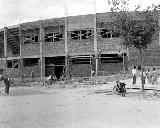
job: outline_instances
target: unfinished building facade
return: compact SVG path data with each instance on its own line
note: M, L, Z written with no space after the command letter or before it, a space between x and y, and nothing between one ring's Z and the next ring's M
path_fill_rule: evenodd
M129 52L122 44L123 40L121 39L119 34L111 30L110 19L111 19L109 13L98 13L100 14L92 15L94 14L86 15L74 16L58 18L43 20L32 22L25 23L14 26L9 27L5 27L0 30L0 58L1 56L0 65L1 73L7 74L11 77L18 78L22 76L26 78L33 77L45 77L51 74L55 74L57 78L59 78L67 71L69 75L76 77L86 77L91 76L92 69L94 71L94 75L109 75L118 73L123 71L126 66L126 60ZM158 39L154 42L159 46L160 40ZM130 52L130 57L132 54Z

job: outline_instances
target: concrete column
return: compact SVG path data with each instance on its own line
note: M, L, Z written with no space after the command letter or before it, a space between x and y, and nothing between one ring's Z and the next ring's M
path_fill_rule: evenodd
M22 26L20 24L19 29L19 37L20 51L20 58L19 65L20 67L19 68L21 72L21 78L23 78L23 62L22 51L22 47L24 43L23 44L22 31Z
M40 39L39 37L40 41L39 40L40 44L40 60L41 74L41 78L45 77L45 58L43 56L43 44L45 35L45 31L42 24L42 21L40 21Z
M96 23L96 13L95 11L94 18L94 49L95 55L96 67L95 76L99 75L98 74L98 55L97 42L97 36Z
M4 27L4 55L5 67L5 71L7 67L7 34L8 28L6 27Z
M68 54L68 18L66 16L65 21L65 53Z
M68 51L68 19L66 16L65 21L65 55L66 53L65 60L65 65L66 69L65 70L66 77L68 80L69 76L69 62L68 58L69 60Z
M159 30L159 46L160 46L160 30ZM160 27L160 16L159 16L159 27ZM160 13L160 12L159 12ZM160 14L159 14L160 15Z

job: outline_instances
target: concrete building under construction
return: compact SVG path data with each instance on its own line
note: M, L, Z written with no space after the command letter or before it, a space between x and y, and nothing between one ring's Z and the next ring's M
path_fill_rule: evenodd
M47 76L51 74L55 74L59 78L64 72L68 72L69 75L76 77L84 77L91 76L91 71L94 70L94 75L109 75L117 73L122 72L126 65L126 61L128 54L130 58L135 57L134 62L136 58L137 53L134 51L132 56L132 50L128 50L122 45L123 39L121 39L119 34L111 30L111 18L109 13L99 13L95 15L94 14L56 18L25 23L0 29L0 69L1 73L7 74L11 77L18 78L22 76L26 78L33 77L43 77ZM159 47L160 41L159 35L158 37L152 44ZM156 64L160 64L157 60ZM160 32L157 34L160 35Z

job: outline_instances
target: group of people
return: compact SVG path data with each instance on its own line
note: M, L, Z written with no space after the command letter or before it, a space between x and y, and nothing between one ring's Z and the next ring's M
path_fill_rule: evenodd
M4 81L5 87L5 94L9 94L10 82L10 78L6 75L7 76L1 75L0 76L0 81Z
M159 72L155 70L155 69L154 67L152 71L151 72L149 68L148 71L147 69L146 76L148 80L148 83L154 85L154 84L158 84L158 82Z
M56 76L51 74L51 75L48 76L47 81L48 81L50 85L56 81L57 80Z
M152 84L153 85L159 83L157 82L159 75L158 71L156 71L154 67L152 70L149 68L146 70L144 68L141 70L143 70L140 74L142 80L142 84L143 84L147 83L145 82L146 78L148 80L148 84ZM133 82L132 83L133 85L136 84L137 72L136 66L134 66L132 70Z

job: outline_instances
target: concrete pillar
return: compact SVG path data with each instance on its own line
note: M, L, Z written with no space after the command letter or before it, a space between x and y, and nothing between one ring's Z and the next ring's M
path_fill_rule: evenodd
M4 55L5 67L5 71L7 67L7 34L8 28L6 27L4 27Z
M22 51L22 47L24 43L23 41L22 34L22 26L20 24L19 29L19 37L20 51L20 58L19 65L20 67L19 68L21 72L21 78L23 78L23 62Z
M95 56L96 66L95 64L96 67L95 76L99 75L98 74L98 55L97 42L97 32L96 28L97 30L96 25L96 12L94 15L94 48Z
M68 80L69 77L69 62L68 58L69 60L68 51L68 19L66 16L65 21L65 55L66 53L65 60L65 65L66 69L65 67L65 73Z
M65 21L65 53L68 54L68 18L66 16Z
M40 60L41 74L41 78L45 77L45 58L43 56L43 44L45 35L45 31L42 24L42 21L40 21L40 39L39 37L40 41L39 40L40 44Z
M159 30L159 46L160 46L160 30ZM159 27L160 27L160 16L159 16ZM160 13L160 12L159 12ZM160 15L160 14L159 14Z

